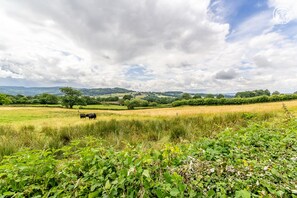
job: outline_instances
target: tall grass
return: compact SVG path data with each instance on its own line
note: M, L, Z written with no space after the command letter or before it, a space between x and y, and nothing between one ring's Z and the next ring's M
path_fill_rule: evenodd
M38 129L33 126L26 126L19 129L18 130L7 126L0 126L0 159L5 155L9 155L17 151L22 148L43 149L50 148L60 148L74 140L89 136L104 140L107 144L112 145L118 148L123 148L126 144L136 145L140 143L150 146L156 143L188 141L193 141L203 137L212 137L216 135L221 131L227 128L231 128L235 129L246 126L249 121L264 121L274 116L274 113L228 113L230 114L213 115L181 116L143 120L130 119L124 120L117 120L99 121L87 124L63 127L58 128L52 127L45 127Z

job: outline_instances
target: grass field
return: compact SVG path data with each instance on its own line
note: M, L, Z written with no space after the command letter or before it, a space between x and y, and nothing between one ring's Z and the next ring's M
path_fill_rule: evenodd
M97 197L125 197L129 196L136 197L197 197L226 197L230 196L243 197L294 197L297 187L297 182L292 179L297 177L296 163L297 155L297 124L294 117L297 111L297 101L285 102L288 112L283 107L283 102L245 105L188 107L146 109L130 110L115 109L97 110L98 106L91 106L86 109L67 109L53 106L49 107L32 106L16 107L4 106L0 108L0 162L0 194L6 193L7 196L31 197L37 195L63 197L78 197L82 196ZM97 120L79 119L79 113L89 113L94 111L97 115ZM36 166L40 169L34 172ZM58 186L64 186L64 190Z
M274 113L282 112L282 102L277 102L275 103L267 103L259 104L241 105L219 106L199 106L193 107L187 106L183 107L169 108L144 109L130 110L123 110L127 107L114 105L91 105L86 107L86 109L69 109L53 107L47 107L47 108L38 106L34 107L0 107L0 125L22 126L27 125L32 125L36 127L41 127L46 126L51 127L70 126L92 122L94 121L83 120L79 118L79 113L85 113L96 112L98 117L97 120L126 119L152 119L162 117L188 116L199 115L216 115L230 113L261 113L265 112ZM297 112L297 101L290 101L285 103L286 105L293 113ZM96 108L105 108L108 110L99 110Z

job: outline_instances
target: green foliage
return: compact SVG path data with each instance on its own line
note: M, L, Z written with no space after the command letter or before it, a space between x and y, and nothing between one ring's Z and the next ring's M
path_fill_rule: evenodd
M125 104L129 110L131 110L135 108L136 107L148 107L149 105L148 101L139 99L134 99L130 100L126 100L125 103Z
M187 134L188 133L186 128L183 126L179 124L177 124L171 129L170 138L172 141L179 140L181 138L185 138L185 137Z
M63 87L65 88L60 88L61 92L65 95L62 98L62 104L67 108L73 108L74 105L84 105L86 104L85 100L82 99L84 98L80 98L81 94L81 92L70 87Z
M101 103L100 102L100 100L96 99L98 98L87 96L82 96L82 98L85 102L87 105L93 105Z
M205 138L193 143L177 144L168 144L159 149L146 149L141 146L129 147L119 151L111 147L104 146L101 141L91 138L75 141L69 145L59 149L45 150L26 150L5 158L0 164L0 194L4 197L245 197L296 197L297 161L296 157L297 147L297 123L293 121L288 123L273 123L253 124L246 128L236 131L226 130L213 139Z
M106 97L98 98L98 101L103 102L107 101L114 102L119 100L119 97L117 96L108 96L110 97Z
M150 94L145 97L141 99L148 101L149 102L154 102L160 104L169 104L173 102L179 98L167 97L158 97L158 96L154 94Z
M201 98L203 97L199 94L196 94L192 97L195 99Z
M226 97L222 94L219 94L215 97L218 99L219 99Z
M11 104L12 102L12 101L8 96L4 94L0 94L0 105L7 104Z
M159 141L171 142L187 141L194 141L203 137L213 137L225 127L236 128L246 126L248 122L254 121L258 122L270 119L275 115L268 113L255 114L249 113L231 113L220 115L199 115L188 117L179 116L167 118L160 118L139 120L131 119L109 120L101 119L101 116L105 117L107 113L97 114L97 121L81 125L66 126L58 128L54 127L38 127L28 126L17 129L7 126L0 126L0 161L3 156L11 154L24 147L33 149L60 148L65 145L69 144L70 141L80 139L87 136L92 136L95 138L106 140L109 145L113 145L120 148L124 147L126 142L134 146L140 143L147 145L155 143ZM72 111L67 114L61 114L62 117L69 116L73 113L78 116L76 111ZM44 116L58 116L57 112L53 112Z
M172 103L172 106L176 106L189 105L193 106L206 105L230 105L249 104L271 102L284 101L293 100L297 99L297 94L280 94L282 95L278 95L266 96L267 95L262 96L247 98L211 98L197 99L183 100L179 100Z
M205 98L214 98L214 95L212 94L209 94L205 95Z
M123 98L125 100L130 100L134 97L131 95L124 95Z
M192 98L190 94L188 93L183 93L181 97L181 99L187 99L185 100L190 99Z
M42 94L38 96L37 95L38 103L43 104L58 104L58 98L57 96L45 93Z
M266 90L257 90L251 91L237 92L235 96L235 97L246 98L260 96L270 96L270 92L267 88Z

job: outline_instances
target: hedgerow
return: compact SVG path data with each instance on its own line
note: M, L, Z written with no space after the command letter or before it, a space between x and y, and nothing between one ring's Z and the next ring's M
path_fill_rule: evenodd
M175 107L177 106L188 105L192 106L207 105L232 105L251 104L258 103L271 102L284 101L293 100L297 99L297 94L281 94L283 95L262 96L247 98L223 98L217 99L219 98L206 98L196 99L182 100L174 101L171 105Z
M295 120L287 123L273 123L253 124L246 128L236 131L226 130L213 139L205 138L197 142L180 144L167 144L161 149L145 149L141 146L133 147L128 147L122 150L116 150L111 147L106 147L102 142L92 138L72 142L71 144L60 149L44 150L26 150L5 158L0 164L0 194L4 197L31 197L35 196L54 197L231 197L297 197L297 124Z

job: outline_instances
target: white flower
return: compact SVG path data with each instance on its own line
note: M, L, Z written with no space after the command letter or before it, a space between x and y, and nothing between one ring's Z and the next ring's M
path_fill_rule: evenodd
M257 179L256 185L259 186L260 184L258 180Z
M265 171L269 170L268 169L268 166L266 166L262 169Z
M293 160L291 161L297 161L297 157L293 157L289 159Z

